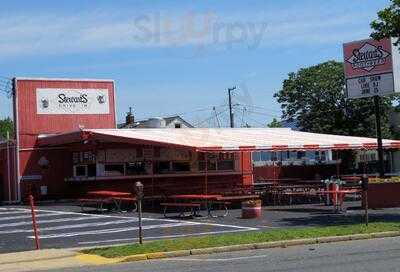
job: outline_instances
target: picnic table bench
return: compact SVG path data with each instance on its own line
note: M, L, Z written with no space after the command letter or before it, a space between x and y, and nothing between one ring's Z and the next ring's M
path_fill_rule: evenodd
M130 193L125 192L109 191L88 191L86 197L78 199L79 200L81 208L83 212L85 205L96 204L96 210L103 211L103 207L106 203L107 205L113 204L117 212L121 212L121 206L123 202L133 203L134 205L133 211L137 209L137 203L136 205L137 199Z
M213 217L224 217L228 215L229 211L228 206L234 202L254 199L258 199L260 195L239 195L225 196L218 194L202 195L204 194L189 194L185 195L172 195L167 198L171 199L176 201L170 204L171 207L173 203L174 204L179 204L179 205L183 204L182 207L185 207L186 204L204 205L206 207L208 216ZM216 210L223 210L222 214L216 214ZM202 207L200 205L199 209Z
M169 203L164 202L159 205L164 207L164 217L167 217L167 211L168 207L174 207L179 209L179 216L182 217L186 217L185 214L185 208L190 208L190 214L191 216L195 216L197 215L197 211L196 208L199 209L200 209L201 205L200 203L185 203L167 202Z

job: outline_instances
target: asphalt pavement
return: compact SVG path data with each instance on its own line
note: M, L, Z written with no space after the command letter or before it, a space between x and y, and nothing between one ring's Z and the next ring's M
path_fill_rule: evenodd
M228 272L239 271L259 272L274 271L322 271L326 272L337 271L343 272L352 271L391 272L400 271L400 238L389 238L344 242L325 244L290 247L262 250L244 251L228 253L155 260L113 265L84 267L79 268L79 271L86 272L102 271L117 272L145 271L158 272L156 271L169 272L187 271L196 272L207 272L224 271ZM53 271L61 271L68 272L77 271L76 267L75 269L59 269Z
M269 230L285 228L321 226L352 224L363 221L363 210L359 209L360 202L346 202L347 212L339 214L333 212L332 208L321 204L263 207L261 217L254 219L241 219L241 209L231 209L228 216L215 218L207 217L205 211L202 211L203 216L189 219L173 218L164 218L160 212L145 212L143 220L145 240L162 239L199 235L208 235L235 232L261 230ZM95 213L89 210L84 212L74 203L55 204L41 205L37 207L37 216L40 234L41 246L46 249L102 246L125 243L137 243L138 225L137 214L132 212L116 213ZM29 207L23 206L1 206L0 211L0 253L7 253L34 249L34 244L30 211ZM370 221L391 222L400 222L400 207L392 209L370 210Z

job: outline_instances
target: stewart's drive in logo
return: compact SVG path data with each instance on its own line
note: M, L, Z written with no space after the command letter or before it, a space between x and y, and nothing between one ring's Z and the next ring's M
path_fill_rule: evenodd
M69 89L47 88L36 88L37 114L109 114L110 111L109 106L109 97L107 89Z
M386 51L380 46L375 46L367 42L361 47L353 50L351 57L346 60L347 62L351 63L353 69L360 69L364 70L368 72L372 71L376 67L385 64L389 59L390 53Z
M59 107L73 107L78 104L81 104L81 106L86 107L87 103L89 102L87 94L83 94L79 96L67 96L66 94L62 93L58 95L58 101ZM42 109L46 109L49 108L50 103L49 99L42 99L41 101L41 105L40 105ZM97 97L97 101L99 104L103 104L107 101L106 100L104 95L98 95Z

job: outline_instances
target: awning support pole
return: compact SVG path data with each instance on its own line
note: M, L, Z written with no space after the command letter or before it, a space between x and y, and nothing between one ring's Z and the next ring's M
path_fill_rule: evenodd
M380 106L380 96L374 96L375 111L376 123L376 133L377 137L378 153L379 162L378 167L379 177L383 179L385 171L384 166L384 158L383 151L382 138L381 125Z
M205 195L207 195L208 191L208 157L207 159L208 153L206 152L204 153L205 157Z

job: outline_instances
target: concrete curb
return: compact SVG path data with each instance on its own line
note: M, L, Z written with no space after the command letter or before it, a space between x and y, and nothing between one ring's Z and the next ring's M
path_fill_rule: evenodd
M363 234L359 234L339 236L335 236L312 238L289 240L248 244L225 246L221 247L203 248L188 250L184 250L165 252L159 252L143 254L132 255L120 258L115 258L115 263L122 262L130 262L157 259L179 257L183 257L193 255L199 255L221 253L248 250L263 249L294 246L326 243L339 242L355 240L361 240L378 238L393 237L400 236L400 231L390 231L386 232ZM113 261L113 258L109 259Z

